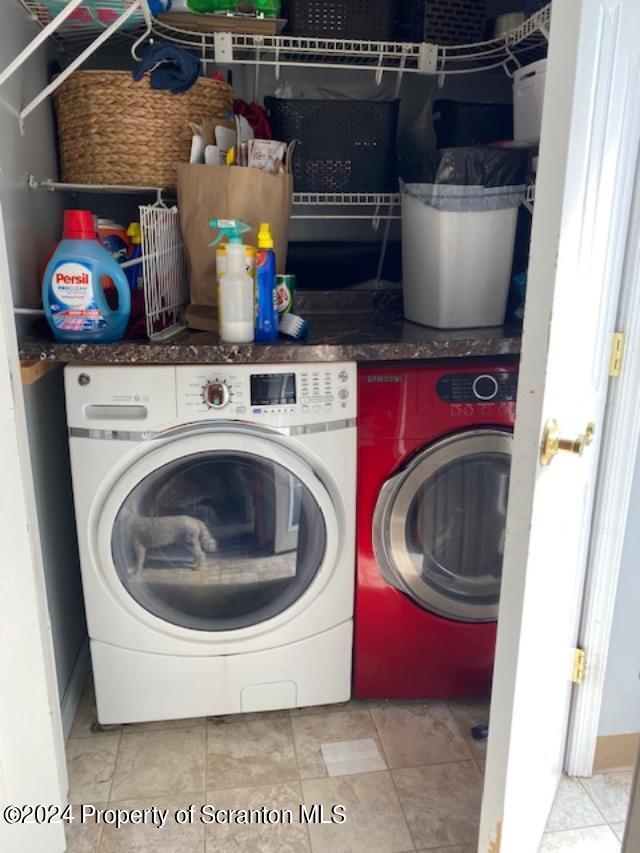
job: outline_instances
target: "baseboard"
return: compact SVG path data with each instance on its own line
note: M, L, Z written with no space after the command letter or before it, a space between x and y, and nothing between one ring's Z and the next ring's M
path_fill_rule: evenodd
M597 739L594 760L593 773L602 772L611 770L635 767L640 747L640 733L628 733L616 735L600 736Z
M61 702L61 713L63 730L65 742L69 736L77 710L90 670L90 659L89 642L87 637L83 643L77 657L66 689Z

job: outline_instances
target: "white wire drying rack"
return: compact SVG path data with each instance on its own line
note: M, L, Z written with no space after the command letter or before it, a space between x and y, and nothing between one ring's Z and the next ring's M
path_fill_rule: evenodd
M181 318L189 299L189 282L180 226L178 210L175 206L170 208L163 205L153 204L139 206L142 240L142 256L140 260L142 267L147 335L152 340L168 339L186 327Z

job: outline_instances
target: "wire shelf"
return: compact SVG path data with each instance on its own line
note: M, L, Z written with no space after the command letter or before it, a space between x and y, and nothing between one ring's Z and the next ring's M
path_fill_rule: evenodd
M80 50L101 34L130 6L137 5L135 0L100 0L94 6L86 1L68 17L57 29L52 37L59 48L74 53ZM43 28L50 24L54 17L67 5L65 0L18 0L31 17ZM139 7L132 15L123 27L111 39L121 44L129 44L140 36L147 28L143 11Z
M393 206L400 203L400 193L294 193L293 200L294 205L323 206L359 206L370 207Z
M325 218L361 218L365 219L386 218L377 215L381 209L390 209L399 206L401 198L399 193L293 193L293 207L315 207L324 209L337 208L363 208L359 215L351 217L334 212L311 214L294 214L295 218L321 219ZM80 184L55 181L49 179L39 180L33 176L29 176L29 184L32 189L40 188L53 192L83 193L92 194L156 195L157 200L175 198L176 191L161 187L129 185Z
M153 194L159 197L175 197L176 192L162 187L155 187L139 185L121 185L87 184L60 182L49 179L38 181L34 176L30 176L29 183L32 188L40 187L52 192L56 191L73 193L142 195Z
M470 73L504 67L509 71L545 55L551 19L550 3L519 26L495 38L473 44L441 45L385 41L352 40L198 31L157 18L152 18L149 35L197 51L205 67L210 64L235 64L298 67L312 67L360 70L372 69L380 76L383 72L414 73L444 75ZM112 39L110 43L122 44L123 39L129 46L149 29L146 22L148 12L146 0L85 0L57 29L53 36L67 52L76 53L105 31L110 24L130 6L138 7ZM32 17L44 27L51 23L53 12L66 7L64 0L18 0Z
M400 212L399 207L401 198L399 193L294 193L293 198L294 211L292 215L292 220L348 220L371 221L376 231L380 222L400 219ZM319 208L318 212L298 212L300 208Z
M154 19L152 26L154 35L164 39L198 51L203 63L234 64L298 67L312 67L362 70L368 68L380 74L389 71L440 75L470 73L504 67L510 71L546 54L551 17L551 3L516 28L495 38L478 43L452 46L398 42L349 40L284 36L280 35L268 36L218 32L198 32Z
M503 67L510 72L525 64L546 56L551 22L552 3L549 3L520 25L496 38L473 44L433 47L434 55L430 60L433 72L450 74L465 73Z
M293 208L320 208L323 212L309 213L294 212L291 218L315 220L326 219L392 220L401 219L399 208L401 201L401 193L293 193ZM176 191L160 187L117 185L89 185L58 182L48 179L39 181L30 175L29 183L32 188L40 187L46 190L77 193L120 194L136 195L155 194L158 200L176 197ZM523 203L532 211L535 200L536 186L534 182L527 186ZM352 209L361 209L354 213Z
M415 72L419 70L421 49L418 44L284 36L278 35L271 36L228 33L213 33L195 32L154 20L153 31L158 37L198 51L203 63L283 66L290 67L315 67L359 70L366 69L389 71L407 70Z

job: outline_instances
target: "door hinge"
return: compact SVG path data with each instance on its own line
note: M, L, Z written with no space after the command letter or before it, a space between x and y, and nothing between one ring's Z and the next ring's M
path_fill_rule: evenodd
M580 685L584 682L586 661L586 653L583 649L577 648L574 651L571 676L571 682L575 684Z
M626 336L624 332L615 332L612 337L612 344L609 371L609 376L613 377L617 377L621 376L625 339Z

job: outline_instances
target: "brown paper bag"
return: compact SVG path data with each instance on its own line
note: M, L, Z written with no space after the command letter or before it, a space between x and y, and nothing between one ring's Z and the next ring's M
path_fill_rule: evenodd
M274 239L278 273L285 273L294 178L290 174L272 175L254 168L178 164L178 201L183 239L189 266L191 303L185 314L186 322L193 328L211 331L217 329L216 310L216 249L209 245L216 235L209 225L211 219L240 219L252 226L253 230L245 235L244 242L256 246L258 228L261 222L270 222Z

